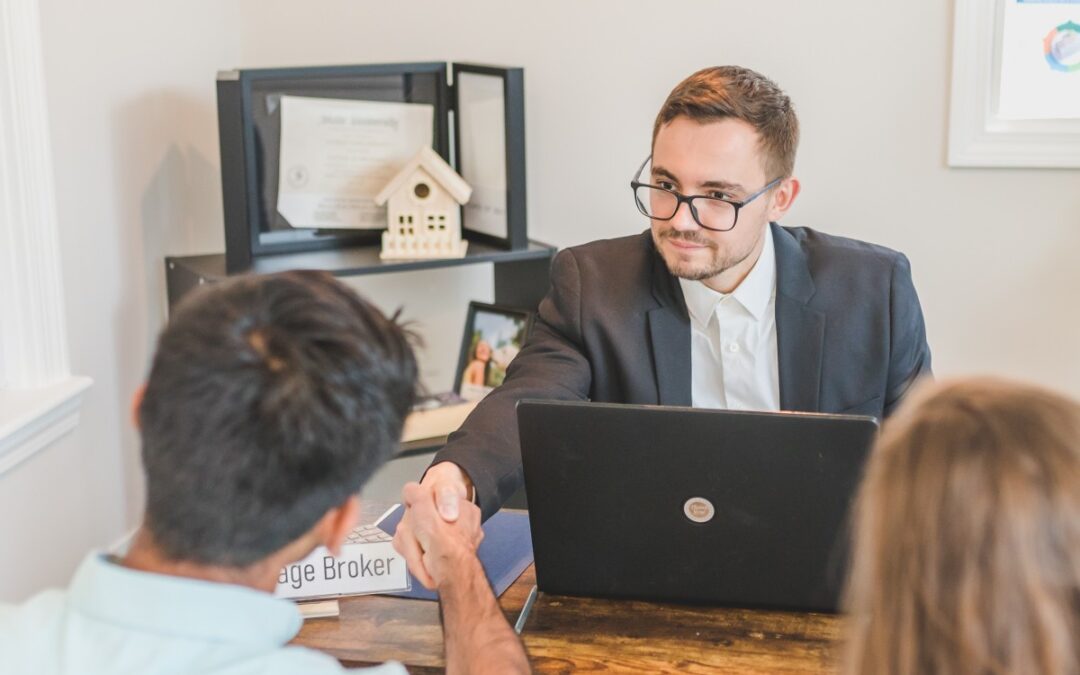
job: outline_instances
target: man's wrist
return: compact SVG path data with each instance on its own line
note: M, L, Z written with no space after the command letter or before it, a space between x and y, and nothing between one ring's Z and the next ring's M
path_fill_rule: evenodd
M430 466L421 481L422 483L426 480L428 475L433 471L440 474L446 472L457 471L451 474L460 478L461 482L465 489L464 499L470 503L478 505L478 497L476 489L468 473L459 465L452 461L448 460Z
M482 567L474 551L469 550L465 547L458 547L443 557L440 564L439 577L436 581L437 589L441 595L448 594L452 595L462 591L467 591L476 580L486 578Z
M464 498L471 503L477 504L477 494L475 486L467 472L461 466L451 462L456 469L460 472L462 480L464 484L466 493Z

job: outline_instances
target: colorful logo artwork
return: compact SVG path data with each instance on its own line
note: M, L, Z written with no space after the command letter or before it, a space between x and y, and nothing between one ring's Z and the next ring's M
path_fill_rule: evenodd
M1044 40L1044 53L1047 61L1052 69L1063 72L1073 72L1080 71L1080 25L1072 21L1068 21L1051 30Z

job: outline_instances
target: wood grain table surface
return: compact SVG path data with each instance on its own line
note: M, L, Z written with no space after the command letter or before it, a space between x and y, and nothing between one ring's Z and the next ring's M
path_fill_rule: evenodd
M688 606L664 603L555 596L540 593L521 634L535 672L592 672L767 673L833 673L841 627L840 617L824 614ZM371 665L388 660L399 660L413 673L442 672L444 666L442 633L437 603L385 596L342 597L338 618L308 619L293 643L325 651L349 666ZM498 601L511 625L516 621L535 582L535 571L531 565Z

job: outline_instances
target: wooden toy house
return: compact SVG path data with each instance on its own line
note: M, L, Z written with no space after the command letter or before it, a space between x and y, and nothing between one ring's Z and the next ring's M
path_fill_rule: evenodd
M465 255L468 243L462 240L461 231L460 207L469 201L472 189L431 147L425 147L397 173L376 197L375 204L387 207L388 228L382 235L381 259L461 258Z

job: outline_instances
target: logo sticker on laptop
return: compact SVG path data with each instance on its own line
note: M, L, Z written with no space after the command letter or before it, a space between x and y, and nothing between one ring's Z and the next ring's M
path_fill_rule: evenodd
M704 523L709 521L715 516L715 509L712 503L707 499L700 497L692 497L685 502L684 507L684 513L689 520L698 523Z

